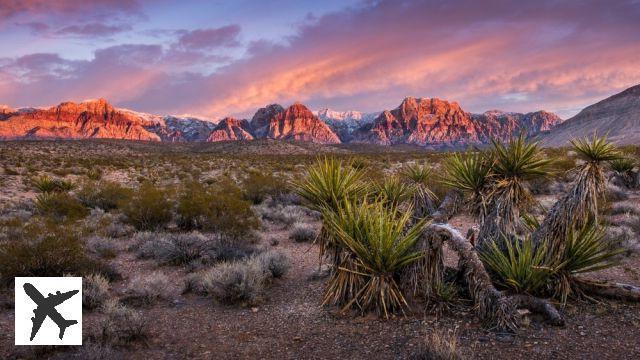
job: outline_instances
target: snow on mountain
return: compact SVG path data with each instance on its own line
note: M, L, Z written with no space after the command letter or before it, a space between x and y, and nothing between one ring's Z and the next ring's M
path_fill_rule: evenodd
M372 123L381 112L369 113L365 113L357 111L336 111L326 108L317 111L313 112L318 118L326 123L339 137L344 142L351 140L354 131L364 125Z

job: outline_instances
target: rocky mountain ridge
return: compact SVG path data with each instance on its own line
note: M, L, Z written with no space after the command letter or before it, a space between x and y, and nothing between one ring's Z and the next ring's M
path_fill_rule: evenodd
M274 103L258 110L250 121L231 118L226 118L217 123L200 119L156 115L115 108L103 99L74 103L68 102L46 109L12 109L7 106L0 107L0 139L8 140L23 139L50 139L55 138L78 139L105 138L169 142L224 141L267 139L294 141L306 141L324 144L335 144L351 142L386 145L405 144L433 147L459 147L488 142L491 137L506 138L521 133L531 136L551 129L562 121L554 114L542 111L524 114L503 112L494 110L479 114L466 113L457 103L435 98L419 98L407 97L397 108L379 113L363 113L354 111L340 112L324 109L314 113L299 102L286 108Z

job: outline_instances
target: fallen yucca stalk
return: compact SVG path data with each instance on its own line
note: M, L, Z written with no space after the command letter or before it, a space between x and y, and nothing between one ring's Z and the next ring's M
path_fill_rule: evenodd
M326 210L323 213L325 224L330 235L344 251L350 262L348 267L341 264L330 278L324 300L339 299L344 309L357 308L362 312L373 311L386 318L393 312L402 311L408 306L404 296L397 282L397 277L403 269L423 256L420 252L414 250L414 246L421 235L425 226L424 219L409 227L412 216L410 210L400 214L394 209L390 209L381 202L367 202L357 203L345 201L338 211ZM349 298L343 298L342 294L351 294Z

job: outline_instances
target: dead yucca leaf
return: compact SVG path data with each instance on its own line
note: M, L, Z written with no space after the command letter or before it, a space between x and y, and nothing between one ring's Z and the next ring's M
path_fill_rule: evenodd
M340 266L336 272L357 276L358 282L339 283L345 276L333 276L328 284L326 298L335 298L335 293L353 293L352 297L343 303L343 309L357 307L363 312L374 310L381 316L388 318L392 312L404 309L408 305L396 281L397 274L407 266L424 255L413 249L425 226L425 222L421 221L410 227L411 212L407 211L400 214L394 209L390 209L380 202L369 203L365 200L362 204L346 201L338 211L325 211L324 216L327 230L340 247L344 248L354 262L350 268ZM344 286L357 286L357 291L345 291Z

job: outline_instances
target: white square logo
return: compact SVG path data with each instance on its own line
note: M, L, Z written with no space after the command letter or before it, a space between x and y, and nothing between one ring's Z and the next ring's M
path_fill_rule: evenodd
M15 345L82 345L82 277L15 277Z

